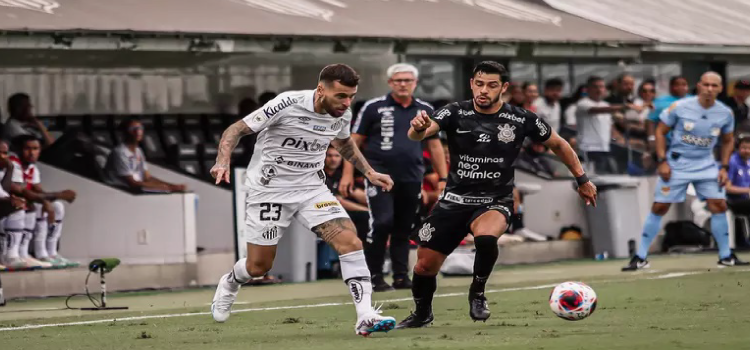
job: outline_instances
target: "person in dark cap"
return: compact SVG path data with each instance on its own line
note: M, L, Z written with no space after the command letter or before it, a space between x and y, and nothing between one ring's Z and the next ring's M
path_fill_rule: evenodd
M750 95L750 79L740 79L735 83L734 88L733 96L729 98L725 102L732 110L734 114L735 124L735 134L744 133L750 133L750 111L746 101Z

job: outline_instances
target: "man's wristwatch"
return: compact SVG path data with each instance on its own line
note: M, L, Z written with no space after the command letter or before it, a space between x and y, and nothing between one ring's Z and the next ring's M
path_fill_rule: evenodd
M721 165L721 169L728 171L729 167L729 165Z
M437 181L442 182L447 182L447 178L443 177L444 178L439 178L439 180Z
M662 164L660 163L666 162L667 159L665 158L657 158L656 160L657 164Z

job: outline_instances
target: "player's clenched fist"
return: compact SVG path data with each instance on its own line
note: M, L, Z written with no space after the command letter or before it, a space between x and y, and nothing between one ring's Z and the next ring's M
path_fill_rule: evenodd
M432 121L424 110L421 110L417 113L416 117L411 120L411 125L414 131L421 132L429 128L432 123Z

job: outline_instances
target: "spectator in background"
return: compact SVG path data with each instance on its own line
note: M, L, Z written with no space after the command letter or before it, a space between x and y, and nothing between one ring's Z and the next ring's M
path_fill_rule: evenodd
M546 121L556 133L560 131L561 122L561 110L560 101L564 84L562 80L558 78L547 79L544 86L543 96L534 100L533 104L535 113Z
M521 86L516 82L511 82L503 97L503 100L511 105L521 107L525 101L525 97L524 92Z
M348 197L343 197L339 191L339 186L342 176L343 168L342 166L343 160L339 152L333 146L329 146L326 155L324 166L324 170L326 174L326 185L341 203L345 210L350 211L357 211L368 212L368 209L364 192L364 190L360 188L355 188L351 190Z
M750 135L742 135L739 141L738 150L731 156L728 171L728 182L726 186L727 196L727 203L731 211L738 215L750 216ZM736 237L735 243L738 247L742 246L747 247L750 243L743 237Z
M628 109L613 114L615 124L614 125L617 133L620 137L621 143L628 143L631 145L642 146L647 137L645 131L645 121L638 120L639 114L643 111L643 107L634 104L635 80L632 75L626 73L617 77L613 84L615 90L604 100L611 105L628 105ZM643 142L631 142L640 138Z
M609 153L612 136L612 113L625 111L626 106L621 104L611 105L603 99L606 93L605 83L603 79L597 76L591 76L587 82L587 96L578 101L576 108L578 139L579 148L584 154L584 160L588 168L596 173L609 174L618 172L614 160Z
M750 115L748 106L746 102L750 94L750 80L742 79L736 82L734 86L733 96L724 102L733 110L735 121L735 134L738 135L742 133L750 133Z
M0 271L8 269L5 265L10 265L14 262L8 257L8 248L13 244L13 240L20 240L23 235L23 228L22 226L12 235L7 231L5 226L9 219L13 218L23 226L24 220L26 203L24 198L18 196L19 192L13 185L14 175L16 181L22 181L20 170L15 168L13 163L9 158L9 145L4 141L0 139L0 179L2 177L0 189ZM19 259L16 253L15 259Z
M669 94L667 95L657 97L654 101L654 109L649 115L646 124L648 146L648 150L652 155L653 159L656 159L655 152L655 133L656 127L660 120L660 116L663 111L675 102L683 98L688 96L688 92L689 88L687 79L680 76L673 76L669 82ZM671 132L667 136L667 144L669 144Z
M422 63L420 66L420 82L413 94L430 101L442 99L453 99L453 92L451 87L445 79L440 79L435 72L435 66L431 63Z
M3 138L7 140L11 140L20 135L31 135L41 141L43 149L54 143L54 139L44 125L33 113L33 106L31 102L30 96L24 93L17 93L8 98L8 108L9 118L4 125L3 134Z
M58 192L47 192L42 188L40 171L36 166L41 150L41 145L38 139L31 135L21 135L13 139L12 144L16 154L9 157L14 163L14 167L21 170L21 189L23 196L27 202L34 202L33 206L27 205L27 211L25 217L23 236L18 248L19 258L31 266L77 266L78 264L65 258L58 253L58 244L61 237L65 212L64 202L72 203L76 198L76 192L69 189ZM33 235L35 260L29 256L29 245ZM12 223L12 229L18 229L18 223Z
M277 95L277 93L270 91L266 91L262 93L261 93L258 98L259 104L261 106L263 106L268 102L274 99ZM250 112L254 111L254 110L258 108L253 108ZM246 113L243 117L247 115Z
M143 138L144 132L144 128L139 119L131 117L124 120L118 125L118 131L121 133L123 142L117 146L110 152L104 169L108 184L114 186L126 188L134 191L141 192L163 193L186 192L186 186L181 184L174 184L163 181L151 175L148 170L145 156L139 144Z
M524 96L522 107L523 108L529 111L536 112L536 108L534 105L534 103L539 97L538 87L537 84L527 82L523 84L522 89Z
M408 274L409 237L421 202L420 198L425 170L423 160L423 144L409 140L407 135L411 121L419 111L426 111L429 116L434 112L432 106L413 97L420 74L412 64L399 63L388 68L387 73L388 81L391 91L386 95L369 100L360 111L352 131L352 139L360 148L364 144L363 153L370 164L376 171L389 174L395 182L391 192L385 192L379 187L366 185L366 192L372 219L371 231L366 239L365 252L368 266L372 274L373 291L383 291L412 288ZM444 189L447 179L447 169L441 143L436 135L425 141L425 146L430 152L434 167L440 178L439 189ZM353 166L345 161L343 174L339 187L340 194L347 197L353 187ZM394 282L392 286L385 282L383 275L385 252L389 240Z

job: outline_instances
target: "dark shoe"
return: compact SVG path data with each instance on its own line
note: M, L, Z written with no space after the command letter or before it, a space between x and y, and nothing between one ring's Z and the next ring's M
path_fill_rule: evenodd
M629 264L620 270L624 272L629 271L636 271L640 269L650 268L650 264L647 260L641 259L638 255L634 255L632 259L630 260Z
M407 289L411 289L412 287L412 283L408 276L401 278L394 278L394 283L393 281L392 287L398 290Z
M469 293L470 318L475 321L481 321L485 322L490 317L491 313L488 307L487 300L483 293L473 294Z
M420 328L429 325L434 321L434 317L432 312L430 311L427 315L421 316L414 312L413 312L405 319L396 326L396 329L413 328Z
M718 265L719 267L736 266L746 266L750 265L750 263L741 260L734 254L736 253L732 253L729 257L722 259L718 261Z
M377 275L372 277L372 281L373 291L376 292L380 292L393 291L394 289L392 286L385 282L385 281L382 275Z

